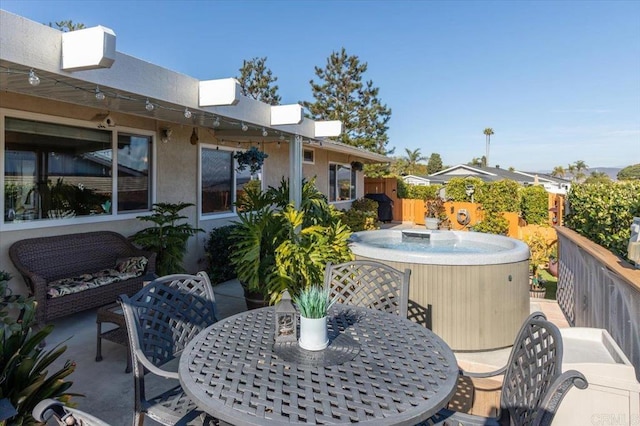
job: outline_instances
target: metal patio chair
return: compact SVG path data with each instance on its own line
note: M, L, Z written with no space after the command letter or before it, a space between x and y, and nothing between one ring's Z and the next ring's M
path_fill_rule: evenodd
M183 349L196 334L216 321L215 300L210 280L204 271L195 275L175 274L155 279L130 298L125 295L120 296L119 301L123 308L130 343L135 390L133 426L143 425L144 415L164 425L207 424L215 420L205 416L187 396L178 382L172 387L152 397L148 396L145 387L145 377L148 372L164 378L178 380L177 361ZM174 371L167 370L166 364L171 361L175 362Z
M110 426L109 424L83 411L65 406L62 402L54 399L45 399L36 404L32 411L32 416L36 421L49 426L55 425L64 426Z
M377 261L356 260L339 264L328 263L325 269L325 288L329 290L330 299L336 298L336 302L345 304L376 309L399 315L403 318L407 318L410 273L410 269L406 269L402 272L392 267Z
M548 321L543 313L537 311L528 317L518 334L509 358L507 365L495 371L484 373L461 372L466 377L485 378L504 374L501 392L499 418L488 418L444 409L421 425L506 425L529 426L550 425L566 393L574 386L584 390L589 385L583 374L575 370L570 370L562 373L563 344L559 329L552 323Z

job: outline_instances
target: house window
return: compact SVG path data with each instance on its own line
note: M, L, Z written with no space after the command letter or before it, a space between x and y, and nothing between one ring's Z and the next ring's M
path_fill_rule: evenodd
M315 154L314 150L310 149L303 149L303 162L305 163L314 164L315 162L315 158L314 154Z
M343 201L354 200L356 196L356 172L352 170L350 166L338 164L329 164L329 201Z
M237 171L235 161L233 157L234 151L206 146L202 145L200 153L200 193L201 215L205 216L224 213L235 213L235 208L234 203L246 184L251 180L251 174L248 168L242 171Z
M4 170L3 182L4 190L4 223L25 222L88 216L109 215L119 212L140 211L150 210L150 196L149 163L152 137L131 134L117 134L117 167L114 167L113 130L98 129L52 123L20 118L5 117ZM114 187L118 193L114 197Z

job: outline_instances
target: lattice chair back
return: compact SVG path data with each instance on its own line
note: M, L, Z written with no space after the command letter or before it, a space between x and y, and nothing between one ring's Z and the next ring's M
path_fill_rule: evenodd
M559 329L541 313L538 312L530 315L520 330L513 347L506 367L501 396L501 418L515 425L527 425L550 424L561 401L571 386L575 385L581 389L586 388L587 384L583 376L573 370L561 375L563 350L562 339Z
M164 370L166 363L178 358L182 350L194 336L205 328L217 321L214 294L209 278L204 271L194 275L178 274L165 276L155 279L130 298L122 294L119 299L123 309L130 343L135 387L135 403L134 424L141 424L142 413L165 425L180 424L186 419L197 415L195 405L184 393L179 384L170 390L152 398L146 398L144 376L147 371L166 378L178 379L177 372Z
M359 260L334 265L328 262L325 271L325 288L329 290L330 298L335 298L338 303L370 308L379 310L407 317L410 272L407 268L403 272L380 262Z

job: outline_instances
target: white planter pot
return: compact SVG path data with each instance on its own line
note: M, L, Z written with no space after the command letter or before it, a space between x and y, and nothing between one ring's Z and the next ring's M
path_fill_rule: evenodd
M326 317L315 319L311 318L307 318L300 316L300 332L299 345L302 349L313 351L322 350L327 347L329 342Z
M438 230L440 220L437 218L425 217L425 223L426 229L433 230Z

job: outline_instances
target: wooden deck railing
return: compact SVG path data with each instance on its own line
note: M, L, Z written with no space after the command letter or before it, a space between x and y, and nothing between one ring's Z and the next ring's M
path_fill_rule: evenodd
M640 270L616 256L611 252L566 227L557 227L559 246L559 268L557 301L572 326L603 328L607 330L635 367L636 376L640 381Z

